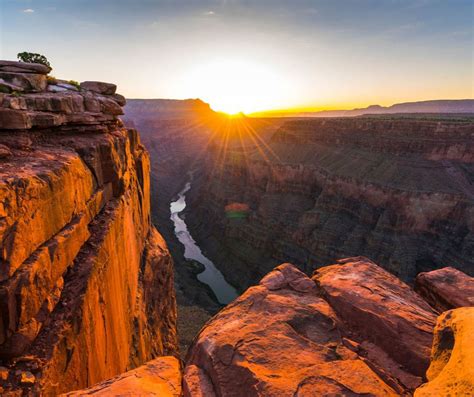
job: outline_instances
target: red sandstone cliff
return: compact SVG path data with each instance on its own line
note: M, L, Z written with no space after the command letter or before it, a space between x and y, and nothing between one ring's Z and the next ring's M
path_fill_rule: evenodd
M137 366L159 355L177 353L176 308L173 281L172 261L165 242L150 222L149 158L135 130L124 128L118 117L125 99L116 93L114 85L94 82L84 83L80 89L64 83L47 84L45 70L36 70L23 63L21 72L10 73L11 63L0 62L0 76L16 74L13 94L0 94L0 360L3 367L0 382L2 393L18 389L40 391L44 396L88 386Z

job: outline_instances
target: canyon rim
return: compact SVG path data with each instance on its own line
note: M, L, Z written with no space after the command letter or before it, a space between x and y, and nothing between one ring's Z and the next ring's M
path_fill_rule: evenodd
M7 0L0 4L0 365L0 395L8 397L65 396L150 396L195 397L474 396L474 123L472 1L322 1L318 0L226 1L28 1Z

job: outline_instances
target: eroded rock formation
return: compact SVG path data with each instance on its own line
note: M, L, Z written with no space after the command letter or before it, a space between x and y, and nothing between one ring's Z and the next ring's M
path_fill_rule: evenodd
M115 85L92 82L82 84L82 88L58 81L48 85L44 70L7 72L26 77L9 80L13 94L0 94L0 143L3 147L0 165L0 358L5 368L1 380L2 394L21 389L51 395L88 386L137 366L157 356L177 353L176 316L172 263L166 244L150 222L149 158L135 130L124 128L118 117L124 98L115 93ZM26 68L21 64L0 62L0 78L6 79L5 68ZM36 86L26 84L33 74L43 76L46 85Z
M415 397L448 396L470 396L474 395L474 347L473 343L474 337L474 307L464 307L445 312L438 319L434 333L434 340L431 358L431 364L427 372L428 382L416 390Z
M421 384L428 365L436 312L406 285L378 266L363 258L351 258L342 263L320 269L311 279L290 264L281 265L262 279L259 285L251 288L211 320L201 332L190 350L184 375L184 396L255 396L259 395L300 396L371 394L376 396L403 395L408 394Z
M474 122L445 119L436 120L396 117L386 119L362 117L360 118L296 120L287 121L274 133L266 137L259 131L234 137L224 135L221 142L215 142L202 169L200 184L189 191L187 222L199 244L232 284L243 290L257 281L279 263L289 260L307 273L323 265L345 257L364 255L410 284L419 272L428 271L448 265L472 275L474 270L472 265L474 233L474 168ZM247 204L250 210L247 215L238 219L226 216L225 207L233 203Z

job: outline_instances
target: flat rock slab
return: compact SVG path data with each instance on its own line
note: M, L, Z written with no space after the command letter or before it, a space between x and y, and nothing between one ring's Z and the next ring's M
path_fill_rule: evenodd
M81 88L101 94L107 95L111 95L115 94L117 88L115 84L105 83L106 82L92 81L85 81L80 84Z
M440 312L460 307L469 307L474 306L474 278L458 270L450 267L440 269L429 272L420 273L416 278L415 283L415 290L432 306Z
M47 74L53 69L45 65L37 63L32 63L20 62L14 61L0 60L0 72L9 72L28 73Z
M386 353L410 373L423 377L429 364L429 359L432 342L432 332L437 316L434 310L417 294L408 286L392 275L366 258L360 257L346 259L340 264L324 267L315 271L313 279L317 284L325 298L340 317L352 327L362 340L368 341L383 349Z
M8 72L0 71L0 79L6 83L11 84L9 85L20 87L24 91L28 91L39 92L45 90L47 86L47 80L46 75L42 74L34 73L26 73Z
M171 397L177 397L181 396L181 380L180 365L176 357L166 356L148 362L144 365L108 380L101 382L90 388L76 391L64 394L62 396L76 397L83 396L148 396Z

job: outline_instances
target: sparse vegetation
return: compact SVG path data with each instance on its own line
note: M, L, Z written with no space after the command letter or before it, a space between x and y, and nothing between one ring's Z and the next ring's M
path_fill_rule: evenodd
M69 80L68 83L69 84L76 87L78 89L82 88L80 87L80 83L76 81L72 80Z
M46 66L51 67L50 63L44 55L36 53L25 52L17 53L17 57L20 61L28 63L37 63L42 64Z
M51 85L57 84L57 79L53 76L47 76L47 82L50 86Z

